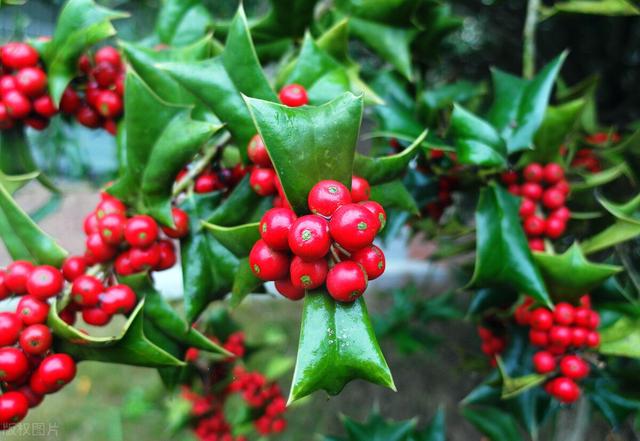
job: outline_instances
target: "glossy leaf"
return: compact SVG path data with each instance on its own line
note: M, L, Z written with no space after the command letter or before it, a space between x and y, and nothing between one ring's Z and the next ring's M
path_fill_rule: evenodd
M260 202L263 200L269 201L269 199L262 198L249 186L249 176L247 176L240 181L229 195L222 201L212 206L204 219L209 223L224 226L233 226L244 223L251 217L256 210L260 208Z
M462 412L463 416L492 441L519 441L523 439L519 432L516 422L512 416L498 408L492 407L484 406L480 408L463 407Z
M0 227L0 236L7 247L8 252L14 260L22 259L41 264L60 266L68 254L53 238L40 229L36 223L25 213L12 197L4 186L0 183Z
M321 106L316 107L308 106L293 108L261 100L246 98L256 127L264 141L289 203L298 214L308 213L307 196L314 184L323 179L334 179L350 187L353 165L353 161L363 109L362 97L357 97L349 93L345 94Z
M497 184L491 184L481 190L476 212L477 248L475 269L470 285L478 287L485 286L500 286L504 285L515 288L532 296L542 303L549 305L550 300L539 270L534 263L531 253L520 222L517 199Z
M269 2L271 7L267 14L252 26L252 33L261 43L281 39L289 40L291 38L302 37L306 29L311 25L317 0L273 0Z
M250 251L253 246L260 238L259 223L254 223L231 227L225 227L205 222L201 224L213 237L234 254L238 257L243 257L248 256Z
M416 433L412 439L412 441L446 441L446 416L444 407L440 406L429 423L420 433Z
M554 83L567 53L563 52L548 64L531 80L526 80L501 71L496 69L492 71L494 91L494 100L487 119L496 127L500 134L506 142L509 153L531 148L534 136L543 120Z
M384 132L397 134L399 138L405 137L405 139L412 140L419 136L424 129L424 125L417 120L414 103L414 99L408 92L406 86L406 81L394 72L382 72L370 83L375 92L385 101L385 105L379 106L375 106L373 110L379 125L378 129Z
M240 260L237 269L231 292L230 307L235 308L240 305L247 295L251 293L263 284L262 280L261 280L255 276L249 264L248 257Z
M459 162L463 164L468 164L486 167L506 167L507 163L507 148L505 143L496 130L486 121L459 106L455 106L452 116L450 131L455 140L456 149Z
M596 173L583 173L583 180L580 182L576 182L572 183L572 191L576 192L588 190L598 187L613 181L624 175L628 176L632 176L631 170L629 169L629 165L624 162L622 162L614 166Z
M337 395L349 381L359 378L396 390L390 372L376 339L363 298L349 304L335 302L323 291L307 293L304 302L304 308L296 366L289 399L289 403L304 397L321 388L331 395Z
M126 324L118 336L112 337L91 337L77 329L65 323L57 314L55 305L51 308L48 320L48 324L52 329L56 337L55 342L56 352L61 352L69 354L77 360L87 360L149 367L170 366L183 366L184 363L153 343L146 337L143 329L144 323L144 301L140 301L137 307L131 314Z
M616 204L609 201L601 196L597 197L599 203L612 215L616 218L615 222L600 232L584 241L581 246L585 254L589 254L632 239L640 234L640 219L636 218L638 210L640 209L640 195L622 204Z
M173 46L181 46L190 44L205 36L214 26L213 19L201 0L165 0L156 20L155 33L158 38L159 42Z
M632 16L640 14L640 9L630 1L624 0L570 0L556 3L552 7L543 9L544 16L550 16L557 12L580 14L615 16Z
M575 243L566 251L560 255L537 252L533 253L535 261L541 273L547 287L554 301L567 300L572 301L576 300L585 293L590 291L602 284L605 280L621 271L623 267L593 263L586 260L579 245ZM571 277L566 276L571 273Z
M349 441L408 441L416 425L416 419L414 419L396 422L383 419L378 411L374 411L365 422L361 423L347 417L342 418L343 425L348 436Z
M406 211L414 215L419 215L420 211L415 200L404 184L401 180L396 180L383 184L375 185L371 187L371 194L370 199L380 203L385 209L396 208L403 211Z
M457 82L436 87L425 90L420 94L418 103L421 109L428 121L434 122L437 116L439 111L449 108L455 103L463 103L486 93L486 88L483 84L470 82L465 80L462 80Z
M13 178L9 178L3 181L8 191L12 193L25 184L27 175L32 175L46 188L50 191L58 194L60 191L50 179L39 171L25 133L24 128L15 128L11 130L4 130L0 131L0 173L6 176L17 176L24 175L23 177Z
M112 36L117 32L111 23L112 20L127 17L128 14L108 9L98 5L92 0L68 0L60 12L52 39L46 46L42 55L47 68L47 74L49 86L49 90L54 102L59 103L61 97L67 86L77 73L77 61L81 54L98 42Z
M640 319L629 317L622 317L611 326L599 330L601 341L598 351L602 354L640 359Z
M546 380L547 376L534 373L517 377L511 377L506 371L500 358L498 358L498 365L502 380L502 386L501 399L509 399L517 396L532 388L540 385Z

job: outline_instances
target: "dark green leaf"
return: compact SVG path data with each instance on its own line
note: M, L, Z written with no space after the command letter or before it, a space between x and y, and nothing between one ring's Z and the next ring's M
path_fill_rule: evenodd
M213 19L203 4L201 0L165 0L156 20L155 33L161 43L173 46L181 46L191 44L204 36L212 30L214 24Z
M486 167L506 167L507 163L507 148L504 141L493 127L486 121L468 111L461 107L456 105L453 111L450 130L455 141L459 163L476 165Z
M509 399L519 395L534 387L536 387L543 383L547 378L547 376L534 373L517 377L511 377L506 371L499 356L498 359L498 365L500 373L502 377L502 388L501 399Z
M414 435L413 441L446 441L446 431L445 410L443 406L439 406L437 411L425 429L421 432Z
M234 226L243 223L249 218L259 205L262 199L249 185L249 176L246 176L233 190L226 199L212 206L207 218L203 218L209 223L224 226Z
M416 420L414 419L404 421L396 422L383 419L377 411L374 411L364 423L360 423L345 416L341 418L350 441L409 441L409 438L416 425Z
M260 238L259 223L246 224L232 227L224 227L205 222L202 222L203 227L219 242L238 257L244 257L248 256L250 251L253 246Z
M518 441L523 440L515 420L510 414L500 409L493 407L484 406L476 408L463 407L462 412L463 416L475 426L479 431L485 435L492 441Z
M401 180L396 180L383 184L375 185L371 187L371 199L381 204L385 209L394 208L411 213L415 215L419 215L419 210L415 200L404 184Z
M262 281L255 276L249 264L248 258L240 260L234 281L231 294L230 305L231 308L237 308L247 295L251 293L263 283Z

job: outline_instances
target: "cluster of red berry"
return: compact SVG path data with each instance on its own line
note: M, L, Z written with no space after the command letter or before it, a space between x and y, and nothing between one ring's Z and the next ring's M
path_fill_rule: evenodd
M571 162L571 166L575 168L583 168L588 171L592 173L597 173L603 170L599 159L596 155L593 149L587 148L577 149L575 156Z
M50 307L49 300L64 292L64 279L62 273L56 268L48 265L36 266L26 261L14 261L4 271L0 270L0 301L15 296L21 296L15 312L0 312L0 385L3 392L0 396L0 430L6 430L22 420L27 414L29 409L37 406L42 402L44 395L56 392L72 380L76 373L76 364L69 355L61 353L52 353L53 335L46 323Z
M530 343L543 349L533 355L533 362L536 372L554 377L545 383L545 391L563 403L572 403L580 397L580 389L576 381L585 378L589 373L589 365L578 353L586 348L596 348L600 343L600 337L597 328L600 322L599 314L591 308L590 296L586 295L580 299L580 306L574 306L566 302L557 303L553 310L543 307L532 308L534 301L528 297L515 311L514 318L518 324L530 327L529 334Z
M508 191L515 195L521 196L521 200L519 212L523 222L524 231L529 239L529 245L532 250L541 251L545 250L544 237L555 239L559 238L564 232L571 213L565 205L566 199L570 191L569 183L564 177L564 171L561 165L557 163L550 163L543 166L537 162L526 165L522 173L523 183L519 185L520 177L516 171L510 171L504 172L501 177L504 184L508 185Z
M448 207L453 203L453 199L451 193L457 189L458 179L452 175L439 175L437 185L437 198L428 203L425 207L426 212L433 220L438 221L442 216L447 207Z
M423 174L427 175L436 180L436 189L435 196L422 208L422 214L428 216L435 221L438 222L447 208L453 204L452 192L458 188L459 181L455 174L460 166L457 163L457 155L452 152L446 152L440 149L432 148L427 157L419 157L417 166L417 170ZM393 146L400 144L396 141Z
M489 362L492 367L497 366L496 356L501 354L504 350L506 346L506 336L495 333L491 328L483 326L478 326L477 331L482 342L481 347L482 352L489 358Z
M240 163L232 168L216 167L210 166L195 177L193 191L200 194L205 193L209 193L215 191L220 191L229 192L237 185L248 172L248 168ZM185 178L189 170L187 167L179 172L176 178L176 182L179 182Z
M19 42L11 42L0 47L0 130L7 130L13 128L18 122L22 122L28 126L40 131L48 126L50 118L57 113L57 108L47 90L48 78L41 65L38 52L28 44Z
M115 136L117 129L117 120L121 117L123 110L123 103L125 72L125 66L118 51L110 46L105 46L96 51L93 57L86 54L80 57L78 64L79 75L66 89L61 99L60 108L62 113L74 116L79 123L89 128L97 128L101 127Z
M170 240L184 237L189 232L189 217L183 210L173 207L172 213L175 226L172 228L164 226L160 228L155 220L147 215L139 215L127 216L127 207L118 199L103 192L100 202L93 211L84 219L84 230L87 236L85 242L86 248L85 257L90 265L98 263L104 264L112 263L116 274L124 276L148 270L161 271L171 268L177 261L174 243ZM161 230L167 237L161 238Z
M353 176L351 190L339 182L331 180L320 181L311 190L308 196L308 207L312 214L298 218L290 208L274 208L266 212L262 218L259 227L261 238L254 245L249 256L250 267L255 275L265 281L275 281L276 289L284 296L293 300L301 299L307 290L315 289L326 283L327 290L334 299L343 302L353 302L365 292L369 280L379 277L385 270L385 259L382 250L372 243L379 231L385 226L386 215L382 205L369 200L370 188L366 179Z

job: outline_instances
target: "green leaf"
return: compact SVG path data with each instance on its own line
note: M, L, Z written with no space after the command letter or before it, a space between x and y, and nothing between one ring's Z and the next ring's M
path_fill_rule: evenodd
M144 305L143 299L131 314L126 324L118 336L112 337L91 337L66 323L57 315L55 303L51 308L47 323L52 329L57 338L55 339L56 351L66 353L78 360L89 360L149 367L172 366L183 366L184 363L153 343L146 337L143 329L144 323L143 313Z
M415 427L417 422L415 418L410 420L396 422L383 419L377 410L374 410L363 424L345 416L342 416L342 421L350 441L409 441L409 438Z
M190 44L198 40L203 37L211 31L214 25L213 19L204 5L201 0L165 0L156 20L155 29L155 33L160 42L172 46L182 46Z
M568 52L564 52L547 64L532 80L526 80L495 69L492 72L494 88L494 102L489 112L488 119L498 130L501 136L506 141L508 153L511 153L530 148L535 134L543 121L554 82Z
M98 42L114 35L116 31L112 24L111 20L127 17L128 14L108 9L98 5L92 0L68 0L60 12L52 39L44 48L43 59L47 67L49 90L54 102L59 103L62 95L67 86L77 73L77 61L81 54Z
M422 432L418 433L414 436L413 441L446 441L446 431L445 410L443 406L439 406L437 412L432 418L429 424L426 426Z
M486 121L457 105L456 105L453 112L450 126L451 133L455 140L457 154L459 162L463 164L468 164L486 167L506 167L507 163L507 148L504 141L496 130Z
M231 355L228 351L212 341L182 319L178 314L164 299L155 289L150 278L146 273L139 274L122 278L121 281L132 288L140 298L144 298L145 304L144 310L145 314L145 319L153 322L156 327L173 340L187 346L191 346L211 352L220 354Z
M259 223L246 224L232 227L225 227L205 222L202 222L203 227L217 240L237 257L244 257L248 256L250 251L253 246L260 238Z
M477 248L475 269L470 285L478 287L505 285L529 294L544 304L551 305L550 300L539 270L534 263L531 253L520 222L517 199L497 184L493 183L481 190L476 212Z
M573 301L602 284L605 280L621 271L623 267L610 265L592 263L586 260L579 245L575 242L567 251L559 255L537 252L533 253L535 261L538 267L552 298L556 301L566 300ZM566 276L571 273L571 277Z
M418 96L418 103L421 107L428 121L435 122L439 111L449 108L455 103L463 103L486 93L486 87L481 83L475 83L462 80L460 81L425 90Z
M611 326L599 330L601 341L598 351L602 354L640 359L640 318L622 317Z
M640 14L640 9L630 1L624 0L570 0L557 3L549 8L543 8L543 14L545 18L558 12L567 13L612 16L632 16Z
M248 294L252 293L256 289L264 283L260 279L256 277L250 267L248 258L240 259L231 292L230 307L235 308L239 306Z
M634 238L640 234L640 220L636 218L638 210L640 209L640 194L627 202L622 204L616 204L609 201L600 195L597 195L598 202L612 215L616 218L615 222L599 233L589 238L582 243L582 249L585 254L590 254Z
M371 84L376 93L385 101L385 105L375 106L373 110L379 125L379 130L385 132L398 134L402 135L405 139L413 140L421 134L424 129L424 125L417 120L415 109L414 98L407 92L406 81L397 74L393 72L381 72Z
M268 82L257 58L242 5L231 24L225 48L221 55L209 60L193 63L175 63L161 65L173 78L201 100L224 122L240 149L243 159L247 162L246 146L255 133L250 114L242 98L242 94L271 101L277 101L277 97Z
M477 408L463 407L462 412L463 416L492 441L518 441L523 440L515 420L509 413L494 407L485 406Z
M427 136L428 131L426 129L412 144L401 152L393 155L381 157L370 157L356 153L353 169L353 174L363 177L368 180L371 185L387 182L402 177L411 161L419 151L418 149Z
M308 106L293 108L274 103L250 98L246 98L255 125L265 144L281 182L288 201L296 212L300 214L308 212L307 203L307 196L312 187L319 181L325 179L337 180L350 188L353 165L353 161L363 109L362 97L357 97L349 93L345 94L321 106L316 107Z
M396 390L390 372L374 334L364 301L361 297L353 303L346 304L333 301L325 292L307 292L304 303L304 308L296 366L289 399L290 403L321 389L332 395L338 394L349 381L359 378Z
M414 215L419 215L420 211L414 198L401 180L395 180L384 184L375 185L371 187L371 192L370 199L379 203L386 209L396 208L403 211L406 211Z
M543 383L547 378L547 376L534 373L518 377L512 377L507 373L500 357L498 357L498 366L502 379L502 386L501 399L509 399L517 396Z
M588 190L598 187L613 181L624 175L631 177L632 174L628 164L622 161L621 163L597 173L590 173L586 172L582 174L583 180L580 182L573 182L571 186L572 191L576 192Z
M4 186L0 183L0 230L0 235L11 256L14 260L24 259L36 263L53 265L59 267L67 256L67 252L50 236L40 229L36 223L20 208Z
M2 182L11 194L26 183L30 174L32 178L37 178L40 183L51 192L58 193L61 191L45 175L39 172L29 144L23 128L14 128L14 129L0 131L0 172L4 177ZM7 178L7 176L13 176L13 178Z
M587 395L589 399L598 410L599 410L613 428L622 426L631 414L636 413L640 408L640 399L623 396L624 385L617 384L617 381L609 379L598 379Z
M314 9L318 0L270 0L270 11L252 26L252 35L263 44L266 42L272 42L279 39L288 41L292 38L302 37L305 31L312 24L314 17Z
M234 226L246 222L257 210L260 211L260 205L261 201L270 201L269 199L261 197L255 193L249 184L249 176L247 176L240 181L229 195L220 203L214 204L208 212L205 220L209 223L224 226Z

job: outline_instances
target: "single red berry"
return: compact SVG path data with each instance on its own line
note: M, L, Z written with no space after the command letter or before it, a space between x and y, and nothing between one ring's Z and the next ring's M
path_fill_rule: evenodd
M101 308L107 315L124 314L128 314L133 310L137 303L137 297L134 291L129 286L120 284L121 285L115 285L107 289L100 297L101 304Z
M159 263L153 268L157 271L163 271L173 267L176 264L177 260L176 250L172 241L164 239L157 242L157 247L159 251L160 257Z
M195 179L194 191L197 193L208 193L221 188L221 184L218 177L215 173L209 171L203 173Z
M571 329L572 334L571 345L575 347L583 347L586 343L588 331L585 328L575 327Z
M556 324L567 326L571 325L574 321L575 309L572 305L566 302L561 302L556 305L555 306L553 314L554 320Z
M64 277L67 281L72 282L77 278L85 273L87 268L87 263L86 259L82 256L69 256L64 262L62 268L62 273Z
M105 119L102 124L102 128L109 133L114 136L118 135L117 134L118 127L116 121L112 119Z
M0 130L8 130L14 127L15 123L15 121L11 118L5 105L1 102L0 103Z
M11 382L22 379L28 372L29 368L29 362L26 356L22 350L12 347L4 347L0 349L0 381Z
M95 63L98 64L104 62L108 63L112 65L116 68L120 68L121 64L121 57L117 49L111 46L105 46L96 51L94 57Z
M595 311L591 310L589 316L589 323L588 327L593 330L597 329L600 323L600 318L599 314Z
M15 78L13 75L2 75L0 78L0 97L9 92L17 90L17 86Z
M554 210L559 208L563 206L565 202L565 195L559 190L552 187L544 191L542 198L543 205L550 210Z
M88 254L97 262L106 262L112 259L117 253L117 247L106 243L100 234L92 234L87 236L85 240L85 244Z
M367 180L363 178L357 176L353 176L351 184L351 198L353 203L355 203L369 200L371 191L370 186Z
M275 281L275 287L278 292L285 297L291 300L295 301L304 298L305 292L305 288L297 288L294 286L289 278L279 280Z
M14 391L9 391L0 395L0 430L5 430L22 421L27 415L29 407L29 402L22 392Z
M577 380L584 378L589 374L589 367L587 363L580 357L576 355L566 355L560 362L560 370L562 374L567 377L572 379Z
M114 263L114 267L117 274L123 276L134 274L135 270L132 265L129 256L129 251L125 251L118 255Z
M540 351L535 353L533 357L533 361L534 367L537 373L542 374L546 374L551 372L555 370L556 366L555 357L550 353L546 351Z
M556 183L564 178L564 171L561 165L557 163L549 163L544 167L543 174L543 178L547 183L552 184Z
M15 294L24 294L27 290L27 280L34 267L34 266L31 262L18 260L13 262L7 266L4 279L4 285L10 291Z
M95 212L96 216L99 221L108 215L113 214L118 214L126 217L126 206L119 200L112 196L108 195L103 198L97 206Z
M521 201L519 211L520 216L523 218L527 218L534 215L537 207L537 204L532 200L525 197Z
M590 331L587 333L586 340L586 345L591 348L595 348L599 346L600 344L600 335L598 332L594 331Z
M53 338L50 330L47 325L40 324L36 324L28 327L23 330L20 335L19 342L21 348L26 354L37 355L41 355L47 352L51 347Z
M566 197L570 192L570 187L569 183L565 180L563 179L554 185L554 188L558 190L564 194Z
M545 221L545 231L546 236L552 239L556 239L562 236L562 235L566 229L566 224L562 221L560 219L551 217Z
M77 66L78 70L82 72L83 74L87 75L90 73L92 66L92 62L88 55L87 54L83 54L78 58L77 62Z
M35 393L28 385L21 386L16 392L21 393L26 399L28 403L28 408L34 408L38 406L43 400L43 396Z
M370 211L361 205L355 204L350 204L340 207L333 215L329 223L329 230L332 238L341 246L348 251L354 251L367 246L371 245L380 227L380 223L377 217Z
M542 235L545 231L545 224L546 226L545 220L538 216L534 215L530 216L524 220L524 229L525 233L529 236L538 236Z
M10 91L3 95L2 101L10 117L16 119L23 119L28 116L32 109L31 104L29 100L26 96L21 93L17 91Z
M16 42L10 42L0 48L0 59L3 65L9 68L16 70L28 67L36 66L39 60L39 54L35 49L26 43Z
M591 311L588 307L581 306L576 308L575 307L574 316L574 324L580 327L587 328L589 327Z
M45 300L51 297L55 296L61 292L64 285L64 279L60 271L56 268L46 265L34 267L27 280L27 293L32 296L41 300Z
M488 328L482 326L478 326L477 329L478 334L482 340L487 340L492 339L493 335L492 331Z
M279 98L282 104L286 106L293 107L299 107L308 104L308 98L307 93L304 87L298 84L290 84L285 86L280 90L279 94Z
M17 314L9 312L0 312L0 347L15 345L22 328L22 322Z
M115 86L115 90L120 96L124 96L125 77L124 73L121 73L116 79Z
M352 302L362 295L366 289L368 283L366 273L360 265L352 261L344 261L336 264L330 269L327 275L326 282L328 293L336 300L342 302Z
M59 312L59 316L61 320L62 320L69 325L72 326L75 324L76 320L76 312L75 305L71 304L65 308L61 311Z
M276 193L276 183L275 185L276 174L273 169L269 168L254 167L251 172L249 182L252 189L259 195L265 197Z
M356 251L351 255L351 260L352 260L360 264L365 271L369 280L373 280L382 275L385 269L385 256L381 249L374 245L372 245Z
M66 354L61 353L47 356L38 367L35 374L39 376L48 393L55 392L73 380L76 374L76 364L72 358Z
M111 213L106 215L99 220L99 233L105 243L112 246L117 246L124 240L124 231L127 220L126 215L119 213Z
M129 251L128 256L131 266L135 272L147 271L155 268L160 262L162 256L160 248L156 242L154 244L146 248L133 247Z
M517 184L519 179L518 173L513 170L509 170L504 172L501 174L501 179L504 184L508 186L510 185Z
M523 196L535 201L539 200L542 196L543 192L542 186L540 184L532 182L525 182L520 188L520 194Z
M24 124L29 127L33 128L34 130L41 131L48 127L49 123L49 119L37 116L30 116L24 119Z
M548 332L542 330L530 329L529 334L529 339L531 343L535 346L543 347L548 345L549 341Z
M80 98L73 88L70 86L65 89L65 90L61 98L60 105L60 110L64 113L68 115L72 115L76 114L82 103Z
M177 239L185 237L189 231L189 217L187 213L179 208L173 207L172 210L172 218L174 223L174 227L163 226L162 229L167 236L171 238Z
M580 390L576 383L572 380L568 378L564 377L559 377L553 381L552 395L563 403L568 404L575 402L579 398L580 394Z
M533 329L545 331L549 330L553 325L553 314L547 308L540 307L533 310L531 314L530 324Z
M24 325L32 325L46 322L49 312L50 307L49 307L48 303L31 296L25 296L20 299L16 309L16 313Z
M136 215L129 219L125 228L125 238L130 245L134 247L147 247L154 243L158 236L158 226L155 220L149 216L145 215Z
M380 223L380 227L378 232L382 231L386 223L387 218L386 213L382 205L377 202L369 200L370 201L363 201L358 204L366 208L374 214L378 219Z
M4 270L0 270L0 300L3 300L9 297L11 294L10 290L6 287L4 282L6 274Z
M297 218L293 210L285 208L274 208L267 211L262 217L259 225L259 229L261 237L270 248L280 251L285 251L289 250L288 236L291 228Z
M99 233L99 221L96 212L93 212L85 217L83 224L83 229L86 235L90 235L92 234Z
M549 340L551 345L555 345L559 346L566 347L570 346L572 339L572 332L570 328L565 326L557 326L553 325L549 331Z
M38 114L47 118L51 118L53 116L57 113L57 109L55 104L52 99L50 95L43 95L35 100L33 103L33 108Z
M96 277L89 275L81 275L72 283L71 294L72 298L75 303L84 307L89 307L96 306L99 302L99 296L105 289L104 285Z
M513 185L509 185L507 189L509 193L513 194L511 195L520 196L521 194L521 188L520 186L516 184L511 184Z
M514 318L517 324L523 326L527 326L530 324L531 312L529 309L529 304L523 303L516 308L514 312Z
M250 253L249 258L250 267L255 275L262 280L267 281L273 281L283 279L287 276L289 270L290 260L286 254L272 249L262 240L258 240L254 245Z
M565 206L564 206L555 210L551 213L549 217L552 218L558 219L565 223L569 221L571 214L570 210Z
M290 275L291 281L294 287L302 289L311 290L317 288L323 284L326 278L328 270L328 265L327 260L323 258L313 261L305 261L297 255L291 260L290 271Z
M106 118L117 118L122 112L123 107L123 103L121 97L116 93L110 90L103 90L96 98L95 107L102 116Z
M47 77L44 71L35 67L28 67L19 70L15 75L17 90L21 92L24 95L31 98L35 98L41 95L46 91L47 85Z
M91 74L94 79L98 85L102 88L106 89L115 84L116 79L118 75L118 69L110 63L105 61L97 63L95 67L92 69Z
M340 182L333 180L324 180L315 184L309 193L308 198L308 207L311 212L325 217L329 217L341 206L348 204L352 202L350 192L348 188Z
M255 134L251 139L247 147L247 153L250 160L255 164L260 167L267 168L271 168L272 166L271 160L263 140L262 139L259 134Z
M96 307L87 308L82 310L82 317L85 323L89 325L99 327L105 326L112 320L112 316L104 312L101 308L96 306Z
M88 105L81 104L75 113L76 120L82 125L89 128L97 128L101 126L102 120L98 112Z
M529 248L533 251L545 251L545 244L543 239L539 238L532 238L528 240Z
M539 182L543 179L544 171L542 166L538 163L531 163L526 166L523 171L523 176L526 181L531 182Z
M329 223L323 218L317 215L307 215L299 218L292 224L288 237L288 243L292 252L303 259L311 261L317 260L322 258L328 253L331 242L329 232Z

